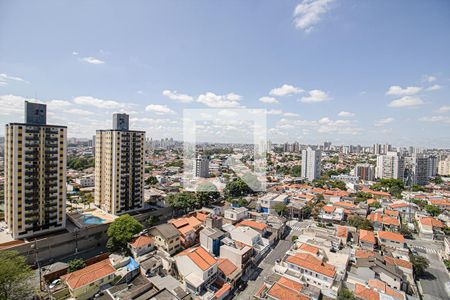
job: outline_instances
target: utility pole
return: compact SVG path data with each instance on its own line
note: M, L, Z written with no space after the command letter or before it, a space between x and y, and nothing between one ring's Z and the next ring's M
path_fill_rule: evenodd
M34 249L35 257L35 264L38 268L39 274L39 285L41 292L42 290L42 276L41 269L38 257L37 239L35 237L34 241L34 245L33 243L32 248Z

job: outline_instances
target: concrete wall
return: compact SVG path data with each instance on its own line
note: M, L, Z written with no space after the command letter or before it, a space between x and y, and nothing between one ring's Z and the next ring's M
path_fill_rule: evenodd
M107 234L107 229L110 224L102 224L80 229L78 232L69 232L48 236L43 238L39 238L36 240L38 260L42 266L57 261L74 254L77 246L79 252L90 250L97 247L104 248L108 239ZM36 251L34 249L35 242L30 239L30 242L10 247L6 250L13 250L26 257L28 264L34 264L35 262ZM138 221L143 222L150 216L170 216L172 209L170 208L163 208L158 210L139 214L134 216Z

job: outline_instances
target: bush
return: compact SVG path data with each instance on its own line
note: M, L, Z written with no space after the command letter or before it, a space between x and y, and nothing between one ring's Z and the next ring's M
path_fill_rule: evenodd
M296 241L298 238L298 236L294 235L292 237L292 242Z

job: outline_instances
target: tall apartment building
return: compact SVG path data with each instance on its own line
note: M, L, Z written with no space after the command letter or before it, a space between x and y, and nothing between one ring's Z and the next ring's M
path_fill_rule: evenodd
M195 170L195 175L196 177L207 178L209 177L209 160L206 156L198 155L196 159Z
M440 160L438 166L438 174L442 176L449 176L450 174L450 156L443 160Z
M66 192L67 126L46 125L46 105L25 101L25 123L10 123L6 125L5 140L5 220L9 231L15 239L28 237L65 228L66 222Z
M143 190L144 186L143 182L144 166L144 149L145 131L129 131L129 116L126 114L113 114L113 129L109 130L96 130L95 161L95 204L103 210L109 213L116 215L129 211L141 208L143 204Z
M424 185L428 184L430 164L430 158L423 155L417 154L419 155L413 155L412 159L413 163L412 169L413 173L413 183L419 185Z
M321 169L321 151L319 150L313 150L309 148L305 150L302 150L302 162L301 177L306 178L311 181L320 177Z
M354 169L354 175L358 177L363 180L372 181L374 180L375 174L374 166L371 165L371 164L365 163L367 164L357 164Z
M380 155L377 157L376 176L378 178L386 178L403 179L404 173L404 159L400 156L398 152L389 152L385 155Z

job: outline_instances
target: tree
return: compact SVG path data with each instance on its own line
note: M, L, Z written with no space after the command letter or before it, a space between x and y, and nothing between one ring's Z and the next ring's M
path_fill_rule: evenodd
M124 249L127 247L127 243L131 241L134 235L140 232L144 228L138 221L128 214L124 214L113 221L108 228L107 233L109 238L107 243L107 247L111 249Z
M412 263L413 267L414 274L419 277L423 275L425 271L429 266L429 262L427 258L417 255L410 255L410 262Z
M292 241L293 242L297 240L298 238L298 236L294 235L293 235L291 239Z
M166 199L169 205L170 206L178 210L188 211L198 206L199 202L195 194L194 193L186 192L179 192L181 193L173 194L169 195Z
M227 183L224 190L225 195L229 197L240 197L245 196L252 193L253 192L249 186L240 178L238 178L234 180Z
M74 259L68 262L69 268L68 266L68 271L69 273L72 272L82 269L85 267L85 263L83 259L79 258L78 259Z
M297 166L293 166L290 171L291 176L296 177L300 177L301 175L301 166L299 165L295 165Z
M446 259L444 261L444 265L446 266L447 270L450 270L450 260Z
M26 262L25 257L20 255L15 251L10 251L6 250L4 251L0 251L0 299L26 299L32 296L33 290L33 286L31 282L33 276L33 272Z
M425 209L430 215L434 217L435 216L439 215L441 212L439 208L437 206L433 205L427 205L426 204Z
M399 230L399 233L403 235L404 237L408 239L412 239L413 237L411 230L405 225L402 225Z
M220 198L220 194L217 190L216 186L210 182L204 182L197 187L197 194L196 194L199 204L203 206L204 205L212 203L216 201L216 200Z
M159 217L157 216L149 216L144 222L144 226L148 228L153 226L157 223L159 222Z
M401 194L404 189L405 189L403 180L401 179L395 179L389 178L391 179L382 179L377 183L371 186L373 190L389 192L392 195L398 198L402 198Z
M274 206L275 211L280 215L283 215L287 210L287 206L283 203L276 203Z
M370 221L365 218L358 216L354 216L350 218L349 218L348 222L350 226L356 227L358 229L369 230L373 230L373 228L370 222Z
M337 300L352 300L356 299L352 291L346 288L343 287L339 290Z
M146 184L149 185L156 185L158 182L157 178L154 176L149 176L145 181Z
M369 207L373 208L378 209L382 207L380 203L376 201L377 202L373 202L368 205Z

